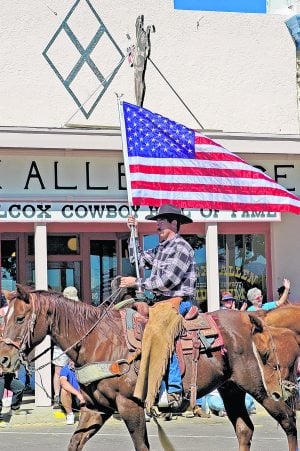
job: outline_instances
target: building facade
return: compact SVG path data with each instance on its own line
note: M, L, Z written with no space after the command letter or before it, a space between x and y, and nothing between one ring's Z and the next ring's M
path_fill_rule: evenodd
M67 285L75 285L83 302L99 305L110 293L110 281L116 274L129 274L134 270L128 260L127 246L128 232L126 221L129 212L116 93L127 101L134 103L134 72L128 53L136 41L136 19L143 13L145 28L150 27L151 52L145 73L145 107L203 132L253 165L257 166L295 194L300 194L299 114L297 96L295 44L281 15L225 13L175 10L172 0L112 2L91 0L53 1L48 4L17 1L8 4L1 18L5 38L1 50L4 65L0 75L1 98L0 111L0 201L1 287L12 290L17 283L34 283L39 288L52 288L61 292ZM195 221L181 230L194 248L198 266L197 300L204 311L218 309L220 290L231 290L239 300L245 299L246 291L253 286L261 287L267 299L273 299L285 276L292 281L291 299L297 301L299 297L298 257L300 250L298 235L299 217L288 214L200 210L189 212ZM148 247L155 243L155 227L144 219L150 207L134 208L141 225L139 229L141 245ZM41 405L48 401L39 393Z

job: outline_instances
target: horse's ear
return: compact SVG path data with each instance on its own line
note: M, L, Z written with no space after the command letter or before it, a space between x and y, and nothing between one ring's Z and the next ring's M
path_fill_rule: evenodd
M29 298L30 288L28 287L22 286L24 285L17 284L16 287L17 296L20 300L21 299L27 303L29 303Z
M262 320L258 317L255 315L253 315L249 314L249 318L252 325L252 329L251 331L253 335L257 333L262 333L264 328L264 324Z

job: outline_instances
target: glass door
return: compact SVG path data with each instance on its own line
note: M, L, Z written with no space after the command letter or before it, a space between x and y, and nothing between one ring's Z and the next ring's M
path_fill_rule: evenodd
M91 303L96 306L107 300L111 293L111 281L117 274L117 265L116 242L115 240L90 240L90 264L91 286Z
M80 262L54 262L50 261L52 262L48 262L48 272L47 270L48 278L48 282L49 288L56 291L61 292L68 286L73 286L77 287L79 299L80 297ZM34 265L32 262L31 267L31 279L34 284L35 282L35 272Z

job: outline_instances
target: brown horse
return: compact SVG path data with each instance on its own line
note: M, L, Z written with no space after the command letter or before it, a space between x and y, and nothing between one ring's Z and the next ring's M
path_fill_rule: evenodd
M288 402L295 401L298 391L296 381L296 365L299 353L299 336L292 330L285 328L280 328L269 326L260 318L250 314L250 320L253 325L252 334L253 346L264 380L269 396L282 392L282 398Z
M293 330L300 337L300 309L300 304L288 304L276 309L272 310L259 314L263 316L264 320L268 325L276 327L284 327ZM299 337L299 343L300 339Z
M46 334L50 334L54 342L60 347L75 361L77 367L81 367L89 363L105 361L114 363L120 359L119 368L121 374L80 386L88 407L80 416L79 424L70 441L68 451L81 450L86 442L98 431L116 409L124 421L131 436L136 450L145 451L149 449L143 404L133 397L137 376L136 372L137 364L133 363L124 339L120 314L116 309L103 307L97 308L66 299L61 294L39 290L33 291L25 287L18 286L8 310L3 338L0 344L0 362L5 372L13 371L19 363L20 354L27 356L32 349L43 340ZM247 313L221 310L213 313L223 338L226 352L216 351L201 354L198 364L197 393L200 397L217 387L222 396L227 414L235 429L239 444L239 451L249 451L254 428L245 406L245 392L249 393L260 403L281 426L286 434L290 451L297 451L297 431L294 411L283 401L275 401L269 397L266 391L260 369L252 348L251 331L252 327ZM189 389L191 380L191 357L187 356L186 371L183 381L186 393Z

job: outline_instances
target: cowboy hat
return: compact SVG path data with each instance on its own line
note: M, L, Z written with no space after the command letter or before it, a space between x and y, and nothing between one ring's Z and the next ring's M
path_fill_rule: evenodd
M162 218L167 218L171 217L175 218L179 220L181 224L186 224L191 223L194 221L192 219L186 216L181 213L181 209L173 205L169 204L166 204L159 207L158 214L154 215L147 215L144 219L151 220L156 220Z
M231 293L229 292L224 292L222 295L221 301L224 301L222 302L230 300L234 301L235 299Z

